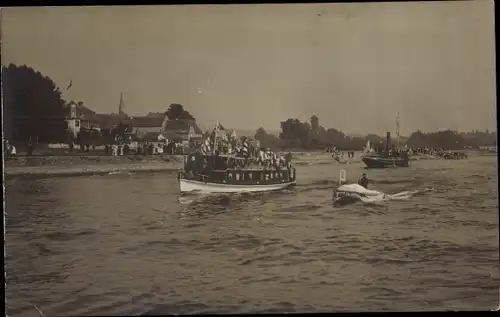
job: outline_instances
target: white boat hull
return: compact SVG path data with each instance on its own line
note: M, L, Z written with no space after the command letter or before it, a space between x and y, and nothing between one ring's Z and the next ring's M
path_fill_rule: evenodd
M197 191L195 192L214 193L230 193L253 192L258 192L273 191L280 190L286 188L295 184L295 181L291 182L273 184L257 185L231 185L227 184L207 183L192 180L180 179L180 192L190 192Z
M337 194L338 193L353 194L370 197L371 196L379 196L384 194L380 192L373 190L369 190L365 188L358 184L344 184L346 185L342 185L336 189Z

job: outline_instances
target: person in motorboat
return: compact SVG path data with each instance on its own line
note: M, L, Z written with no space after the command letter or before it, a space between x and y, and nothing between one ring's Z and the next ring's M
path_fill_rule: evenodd
M369 181L366 175L366 173L363 173L361 177L358 181L358 184L366 189L368 189L368 183Z

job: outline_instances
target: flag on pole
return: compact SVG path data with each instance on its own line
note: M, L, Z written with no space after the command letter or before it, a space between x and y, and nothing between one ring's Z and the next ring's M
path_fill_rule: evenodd
M225 130L225 129L219 122L218 120L216 123L215 129L216 131Z

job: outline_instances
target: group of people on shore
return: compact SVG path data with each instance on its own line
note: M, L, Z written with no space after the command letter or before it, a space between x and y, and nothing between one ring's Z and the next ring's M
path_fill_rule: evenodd
M139 155L146 155L167 154L174 155L179 154L183 154L183 145L175 142L156 143L150 142L140 143L134 142L126 143L128 142L118 143L119 144L105 145L104 147L105 155L119 156L132 154Z
M413 155L426 155L439 156L443 156L446 152L444 148L430 148L424 147L426 148L413 148L409 149L411 150Z
M15 157L18 155L18 150L16 146L12 143L5 139L4 144L4 156L7 160L8 159ZM35 149L35 144L30 140L27 145L26 150L27 157L33 155L33 153Z
M13 157L17 155L17 150L14 144L12 144L7 140L5 140L4 145L4 152L5 158L9 158Z
M344 156L345 152L344 151L340 151L336 146L331 147L333 148L329 148L325 151L327 152L331 152L332 153L332 157L338 162L340 162L340 159L345 157ZM347 158L349 159L353 159L355 155L355 152L353 151L347 151Z

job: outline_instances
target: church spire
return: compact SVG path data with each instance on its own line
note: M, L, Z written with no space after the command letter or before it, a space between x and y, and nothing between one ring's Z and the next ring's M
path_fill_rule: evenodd
M118 112L119 115L124 115L124 108L123 95L124 94L120 93L120 100Z

